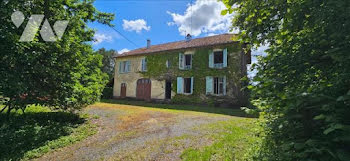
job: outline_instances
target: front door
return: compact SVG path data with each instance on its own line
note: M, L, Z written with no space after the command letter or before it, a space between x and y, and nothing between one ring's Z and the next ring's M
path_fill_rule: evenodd
M151 100L151 80L149 79L139 79L137 82L136 98L142 100L147 100L147 101Z
M171 87L172 89L171 81L168 81L167 79L165 89L165 99L171 99Z
M126 96L126 83L122 83L121 85L120 96L121 98L125 98Z

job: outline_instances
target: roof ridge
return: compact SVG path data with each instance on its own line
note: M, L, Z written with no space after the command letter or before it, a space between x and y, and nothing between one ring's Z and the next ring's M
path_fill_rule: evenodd
M235 41L227 38L229 37L226 36L233 36L236 34L226 33L224 34L215 35L209 36L196 38L191 40L188 42L185 41L187 40L184 40L169 42L161 44L151 45L151 47L149 48L145 47L139 48L125 52L116 56L117 57L121 57L131 55L140 54L149 52L150 53L162 51L162 50L166 51L168 50L163 49L159 49L164 46L168 46L172 44L177 45L184 46L181 48L193 47L198 46L203 46L198 44L202 42L209 41L211 39L209 38L219 37L219 39L214 39L213 44L207 44L209 45L225 43L227 43L230 41ZM184 43L186 43L185 47L184 44ZM209 40L205 40L205 39L209 39ZM188 46L186 47L186 45L190 45ZM177 47L173 48L174 49ZM158 51L157 49L158 47ZM152 50L153 48L153 52Z
M226 35L234 35L236 34L225 33L226 34L211 35L213 36L200 37L192 39L191 41L194 40L202 39L207 38L219 36ZM172 43L183 42L187 40L178 40L180 41L175 41L163 43L159 44L151 45L152 46L164 45ZM140 48L134 49L127 52L124 53L126 53L130 52L134 50L143 49L148 47L142 47Z

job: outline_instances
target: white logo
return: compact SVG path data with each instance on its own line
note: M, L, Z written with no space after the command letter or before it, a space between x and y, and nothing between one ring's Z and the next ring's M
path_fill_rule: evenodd
M40 34L44 41L50 42L54 42L61 38L63 35L69 22L69 21L65 20L61 21L56 21L53 27L55 34L53 31L47 19L45 19L44 24L43 24L41 29L40 30ZM37 33L44 18L44 15L31 15L23 33L22 33L21 37L19 41L22 42L28 42L33 41L36 34ZM25 17L22 12L18 11L17 11L12 14L11 19L14 24L17 28L22 24L25 18Z

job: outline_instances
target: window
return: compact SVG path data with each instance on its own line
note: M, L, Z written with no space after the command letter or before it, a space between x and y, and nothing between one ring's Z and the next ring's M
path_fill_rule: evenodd
M184 78L184 93L190 94L191 93L192 83L192 79L190 78Z
M191 69L192 67L192 55L185 55L185 69Z
M166 67L169 68L170 68L171 64L169 60L167 60L166 63Z
M130 61L122 61L121 63L120 61L119 68L119 73L125 73L130 72L131 65Z
M177 93L180 94L192 94L193 92L193 82L194 78L192 77L189 78L177 77Z
M226 77L217 77L207 76L206 79L206 94L212 95L210 94L217 95L226 95Z
M217 51L215 52L214 53L214 64L223 64L223 51Z
M191 54L187 54L185 55L181 53L179 55L179 69L183 69L187 70L192 68L192 56Z
M227 49L222 49L224 50L215 51L211 51L209 55L209 67L212 68L222 68L227 67Z
M222 77L214 77L214 94L219 95L223 95L224 93L224 78Z
M147 71L147 60L148 59L145 58L141 59L141 71Z

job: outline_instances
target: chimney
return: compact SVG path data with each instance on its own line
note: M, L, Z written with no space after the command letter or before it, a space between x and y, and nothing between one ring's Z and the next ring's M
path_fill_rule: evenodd
M186 39L187 42L191 40L192 38L193 37L189 34L187 34Z
M147 39L147 48L148 50L151 46L151 40L149 39Z

